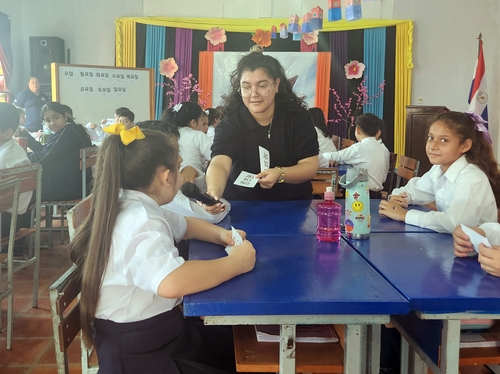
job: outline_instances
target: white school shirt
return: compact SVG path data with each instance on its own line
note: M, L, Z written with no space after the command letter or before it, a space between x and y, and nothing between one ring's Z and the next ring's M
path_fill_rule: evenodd
M366 137L359 142L354 144L347 148L333 153L322 153L327 160L342 164L349 164L358 168L362 168L368 170L369 182L369 188L373 191L381 191L389 170L389 152L385 145L374 137Z
M495 222L487 222L479 226L479 228L483 229L490 244L496 246L500 246L500 224L499 224Z
M209 139L213 142L215 133L215 128L213 126L209 126L206 134Z
M14 139L10 139L4 143L0 147L0 169L4 169L27 165L31 164L26 152L22 147L18 145ZM18 210L18 214L22 214L26 212L29 205L30 199L31 201L33 191L29 191L20 194L19 201ZM9 212L12 210L8 210Z
M337 150L331 138L327 137L324 136L323 132L319 129L315 127L315 129L317 133L319 148L319 152L321 153L332 152L336 152Z
M101 287L99 301L95 317L116 322L131 322L143 320L171 310L182 301L182 298L165 298L158 295L158 287L165 277L184 263L183 258L179 256L178 251L174 244L174 240L180 240L185 234L187 227L185 218L174 213L164 210L150 197L142 192L123 189L120 198L122 209L118 215L112 237L109 260L105 270Z
M206 161L211 159L211 152L212 140L209 139L205 133L188 127L180 127L179 130L180 136L178 140L179 148L179 153L183 160L181 164L181 170L187 166L192 166L198 171L199 177L205 173L204 165Z
M475 227L486 222L497 222L498 216L495 197L486 174L475 165L468 162L464 154L451 165L444 174L439 164L435 165L421 177L412 178L406 186L392 190L392 195L398 195L404 192L408 194L409 204L421 205L436 201L437 211L425 212L410 209L406 215L405 223L426 228L443 233L452 233L457 225L462 224Z

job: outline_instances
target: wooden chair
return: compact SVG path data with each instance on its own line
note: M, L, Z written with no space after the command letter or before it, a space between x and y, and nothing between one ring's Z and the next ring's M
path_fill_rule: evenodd
M77 273L77 267L74 265L49 287L49 291L55 346L57 369L57 374L69 374L68 367L67 349L78 333L81 329L80 320L80 305L79 296L81 289L81 281ZM68 212L68 222L71 222L70 238L72 239L74 231L85 219L89 212L92 199L92 195L90 195L80 202ZM81 357L82 373L91 374L96 374L98 370L98 366L89 366L89 359L93 351L86 348L82 338L81 345Z
M345 138L343 138L341 139L340 148L338 149L343 149L347 148L356 143L356 141Z
M236 370L239 372L279 372L279 343L258 342L256 338L255 329L254 325L238 325L233 327L233 333L236 363ZM340 339L340 343L296 343L296 372L301 373L307 372L318 373L343 373L344 367L343 333L337 330Z
M24 166L0 170L0 181L16 178L20 180L20 193L34 191L36 196L35 201L35 205L31 212L30 228L20 228L15 234L15 241L29 236L29 252L27 260L16 260L14 263L14 273L30 265L34 264L33 287L33 297L32 304L33 308L37 308L38 302L39 268L40 256L40 237L41 201L42 166L38 164L33 164ZM7 238L4 238L1 243L2 246L7 245ZM34 235L34 254L33 251L33 233Z
M338 172L337 168L319 168L315 177L311 181L313 189L313 195L323 195L326 190L326 187L332 187L333 192L337 193L338 185Z
M418 176L418 172L420 161L405 156L399 155L397 164L396 175L397 175L396 184L395 188L399 188L401 184L401 177L407 181L414 177Z
M21 185L20 179L16 178L12 178L0 182L0 214L11 209L11 225L8 240L8 247L7 254L0 252L0 328L1 330L2 312L2 300L7 298L8 302L7 313L7 337L6 341L8 350L12 349L13 315L13 255L16 229L17 219L17 215ZM3 286L2 265L5 261L7 265L7 281L6 287Z
M397 157L399 156L395 153L390 153L389 160L389 169L386 181L385 181L383 190L381 192L381 197L386 200L388 196L395 187L395 178L396 170L395 172Z
M82 199L85 199L87 196L87 189L88 185L87 176L87 169L92 168L96 164L97 158L98 147L94 146L92 147L82 148L80 151L80 169L82 172Z
M67 221L67 211L73 207L81 201L81 199L73 199L75 200L57 201L46 201L41 204L45 206L46 226L44 230L49 232L49 245L51 244L52 240L51 234L53 230L59 230L61 234L61 243L64 243L64 232L69 230L69 224L65 226L65 221ZM80 151L80 169L82 173L82 199L86 197L88 184L87 173L89 169L96 164L98 147L92 147L82 148ZM54 215L50 210L52 209L54 213L55 211L59 210L58 214L60 223L59 227L54 228L52 223Z

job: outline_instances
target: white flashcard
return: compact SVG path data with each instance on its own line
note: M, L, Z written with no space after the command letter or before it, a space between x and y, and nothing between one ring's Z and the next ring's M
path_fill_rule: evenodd
M243 242L243 240L241 236L236 229L232 226L231 225L232 237L233 241L235 242L234 246L237 246L242 244ZM225 250L229 256L230 250L231 250L233 246L227 246L225 249Z
M245 187L252 188L257 184L258 180L259 179L255 178L256 174L253 174L248 172L242 171L233 184Z
M260 162L261 172L265 170L269 169L270 165L270 154L268 150L260 146L259 145L259 150Z
M489 242L487 238L481 235L475 231L466 226L462 224L461 225L462 231L467 235L468 235L475 251L479 254L479 244L483 244L487 247L491 248L491 244Z

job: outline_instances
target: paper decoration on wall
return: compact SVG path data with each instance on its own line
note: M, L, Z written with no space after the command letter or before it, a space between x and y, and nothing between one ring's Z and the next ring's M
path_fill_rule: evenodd
M281 23L280 26L280 38L285 39L289 38L288 37L287 25L285 23Z
M321 7L317 6L312 9L311 12L312 17L310 21L312 29L315 30L321 30L323 27L323 10Z
M293 33L293 37L292 40L295 41L300 41L302 38L301 25L297 25L298 27L298 31Z
M274 24L271 28L271 39L276 39L277 37L277 28Z
M311 33L303 33L302 35L302 39L306 45L310 45L318 43L318 35L319 31L317 30L316 30Z
M346 0L345 4L346 20L350 21L351 20L355 20L360 19L362 18L361 5L361 1L359 0Z
M288 32L290 33L294 33L298 32L299 28L299 18L297 14L295 14L289 17Z
M205 37L212 45L216 46L227 41L226 33L224 28L212 27L213 28L209 29L205 35Z
M342 19L341 4L340 0L328 0L328 21L332 22L333 21L337 21Z
M174 58L170 57L171 58L161 60L160 63L160 69L159 74L165 76L169 78L172 78L177 71L178 70L178 66Z
M257 29L255 33L252 37L251 40L255 42L258 45L262 47L269 47L271 44L271 31L267 30L265 30Z
M303 15L302 20L302 33L311 33L313 30L311 26L310 19L311 21L312 16L310 12L307 12Z

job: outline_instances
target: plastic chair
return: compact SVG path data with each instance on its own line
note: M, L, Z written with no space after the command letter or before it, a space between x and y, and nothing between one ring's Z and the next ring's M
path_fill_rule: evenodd
M0 319L0 328L1 330L2 312L1 304L3 299L7 298L8 302L7 313L7 348L9 351L12 347L13 317L13 256L17 219L17 215L21 185L20 179L16 178L0 181L0 213L1 213L11 210L11 225L8 240L8 247L7 254L0 253L0 287ZM7 264L7 283L6 287L3 286L2 265L5 261Z
M420 161L406 156L399 155L397 164L396 175L397 175L396 184L395 188L399 188L401 184L401 177L407 181L414 177L418 176L418 170L420 165Z
M20 180L20 193L34 191L35 195L35 207L31 211L31 219L29 228L21 228L15 232L14 240L23 239L21 238L30 237L28 260L15 260L14 273L31 265L34 264L33 287L33 299L32 304L33 308L37 308L38 302L39 268L40 256L40 240L41 204L42 167L40 163L12 168L4 169L0 170L0 181L16 178ZM7 244L6 239L2 239L2 246ZM35 237L34 244L34 255L33 252L33 233Z

